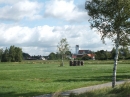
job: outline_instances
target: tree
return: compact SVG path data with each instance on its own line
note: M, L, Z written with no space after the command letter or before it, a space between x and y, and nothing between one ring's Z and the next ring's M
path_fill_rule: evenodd
M3 51L3 49L0 49L0 60L1 62Z
M81 57L83 58L80 59L85 60L90 60L91 59L87 54Z
M10 46L9 53L9 59L11 62L15 62L15 46Z
M15 62L21 62L22 60L22 49L18 47L12 46L11 45L9 49L6 48L2 55L2 60L0 61L5 62L10 62L8 61Z
M106 55L107 52L103 50L99 50L101 51L97 51L96 54L96 59L101 60L107 60L107 53Z
M128 47L122 47L124 48L121 47L119 51L120 51L120 57L123 59L128 59L129 57L129 51Z
M113 59L111 57L111 52L110 52L106 50L106 52L107 60Z
M116 49L114 47L111 52L111 56L113 60L116 54Z
M66 51L65 54L67 59L71 59L72 54L71 51Z
M65 55L66 51L69 51L69 45L66 38L64 38L59 41L61 42L59 42L57 47L59 52L62 56L62 61L61 66L65 65L64 64L63 60Z
M22 60L22 49L18 47L15 47L15 62L21 62Z
M52 53L49 54L49 60L55 60L56 58L56 54L52 52Z
M65 53L66 55L70 55L71 56L72 55L71 51L66 51Z
M85 5L85 9L88 11L88 15L91 17L89 21L91 24L91 28L97 28L97 29L100 33L102 41L103 39L103 43L105 42L104 38L110 38L115 44L116 51L114 63L113 70L113 74L112 87L115 87L116 81L116 74L117 64L119 48L119 45L122 45L123 43L128 43L125 41L129 41L130 29L130 0L93 0L89 1L86 1ZM128 44L124 44L126 45Z
M9 60L9 50L6 48L2 55L1 63L2 62L8 62Z
M31 56L27 53L23 53L25 52L22 53L23 59L27 59Z

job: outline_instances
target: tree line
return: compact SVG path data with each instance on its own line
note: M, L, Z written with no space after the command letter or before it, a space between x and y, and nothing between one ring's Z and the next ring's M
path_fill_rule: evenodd
M18 47L12 46L10 46L9 50L8 48L4 49L6 50L0 49L0 61L3 62L21 62L23 58L22 51L22 49Z
M114 47L111 51L103 50L95 51L97 52L93 52L91 53L95 55L95 59L98 60L114 60L116 52L116 50ZM118 60L125 60L130 59L130 49L129 51L128 47L120 47L119 52L119 56ZM62 56L61 54L57 52L57 53L52 52L52 53L49 54L48 59L51 60L59 60L63 57ZM79 57L75 60L88 60L92 59L88 56L86 55L88 54L84 55L81 57L79 59ZM65 56L64 54L65 59L69 59L69 57L72 57L72 53L70 51L66 51Z
M51 60L61 60L62 58L62 54L58 52L56 53L52 52L48 55L48 59ZM66 51L63 57L65 58L63 59L69 59L72 55L73 54L69 51Z
M102 50L95 52L95 59L100 60L113 60L115 58L116 50L114 47L111 51L106 51ZM128 48L128 47L123 48L122 46L119 50L119 53L118 60L123 60L130 59L130 52Z

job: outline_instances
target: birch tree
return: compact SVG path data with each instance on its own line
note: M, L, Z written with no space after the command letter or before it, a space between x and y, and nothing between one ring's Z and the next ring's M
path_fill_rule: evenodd
M113 74L112 83L112 87L115 87L116 83L116 76L117 64L118 58L119 46L123 44L121 43L127 43L128 40L129 42L130 30L130 0L90 0L92 1L88 0L90 1L86 1L85 6L85 8L88 12L88 14L90 17L89 21L91 25L91 28L96 28L100 34L101 36L101 41L102 39L104 44L105 42L105 38L108 38L112 40L112 42L114 42L116 50L115 59L114 58Z
M64 64L64 62L63 62L66 51L69 51L69 45L66 38L64 38L59 41L61 42L59 42L57 47L59 52L62 56L62 63L59 65L63 66Z

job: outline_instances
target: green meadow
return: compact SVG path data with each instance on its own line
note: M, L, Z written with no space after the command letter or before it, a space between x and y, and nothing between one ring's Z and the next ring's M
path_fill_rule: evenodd
M130 97L130 82L126 82L126 83L119 85L114 88L107 88L109 87L96 90L93 90L89 92L83 93L78 95L72 94L69 95L69 97Z
M60 62L58 61L25 61L18 63L19 62L9 63L0 63L0 97L19 97L17 96L24 97L33 96L45 94L52 93L60 92L77 88L89 86L109 82L112 80L112 73L113 65L113 61L85 61L84 66L69 66L69 61L65 61L64 66L62 67L58 66L60 65ZM130 77L130 61L119 61L119 63L117 67L117 79L118 81L121 80L129 79Z

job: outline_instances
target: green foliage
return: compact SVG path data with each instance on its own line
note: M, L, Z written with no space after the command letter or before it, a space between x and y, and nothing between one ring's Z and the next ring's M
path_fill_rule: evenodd
M61 60L62 56L59 52L55 53L51 52L49 55L49 60ZM68 57L71 57L71 52L69 51L65 51L67 52L63 55L64 57L64 59L68 59Z
M64 38L59 41L61 42L59 42L57 47L60 54L62 55L66 53L66 51L69 51L69 45L66 38Z
M12 62L15 62L15 57L16 53L15 50L15 46L10 46L9 53L9 58L11 59L8 59Z
M116 53L116 49L114 47L111 52L112 58L113 60L115 57Z
M63 40L62 38L58 44L57 49L58 47L58 53L61 54L62 58L62 63L59 65L62 66L64 65L63 60L65 58L67 50L68 51L69 51L69 47L70 48L66 38L63 38Z
M49 60L55 60L56 58L56 54L52 52L52 53L49 54Z
M81 59L82 60L90 60L91 59L88 55L84 55Z
M9 60L9 52L7 48L6 48L3 54L2 53L2 57L1 62L8 62Z
M18 47L12 46L11 45L9 49L6 48L2 55L2 60L0 61L5 62L21 62L22 60L22 49Z
M66 51L65 54L68 55L72 55L71 51Z
M108 52L103 50L99 50L101 51L98 51L94 54L96 54L96 59L101 60L107 60L108 58L107 54Z
M116 42L117 38L115 37L118 33L120 38L119 40L119 44L122 45L123 45L123 43L129 43L130 27L129 29L130 25L130 1L128 0L92 0L90 1L86 1L86 3L85 7L88 12L88 15L91 17L89 21L91 23L91 27L94 28L98 28L96 29L100 32L101 38L103 41L104 43L104 38L110 38L114 41ZM129 44L125 44L127 45Z
M27 53L22 53L23 57L23 59L27 59L31 56Z
M115 58L116 52L115 48L112 49L112 50L108 52L108 51L101 50L96 52L95 53L95 59L98 60L113 60ZM119 59L121 60L125 60L130 59L130 52L128 48L129 47L124 47L122 48L123 47L119 48Z
M22 60L22 49L18 47L15 47L15 51L14 49L15 53L15 62L21 62Z
M3 51L3 49L0 49L0 60L1 62Z
M112 40L115 44L116 49L116 53L114 59L113 76L112 87L116 86L115 85L116 79L116 74L117 64L119 52L119 45L123 45L124 46L128 45L130 40L130 0L89 0L91 1L86 1L85 8L88 12L88 14L91 18L90 19L91 27L97 29L101 36L101 41L102 39L103 43L105 42L105 38L108 38Z

